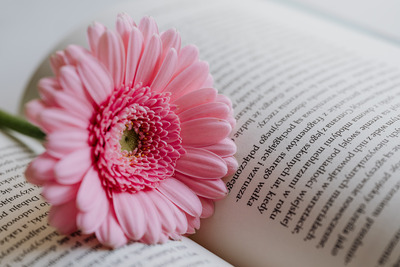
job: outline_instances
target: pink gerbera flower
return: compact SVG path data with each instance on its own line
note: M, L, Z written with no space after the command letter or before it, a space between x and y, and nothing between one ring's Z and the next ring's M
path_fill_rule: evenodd
M222 178L233 173L237 164L233 156L237 147L228 137L234 125L230 101L212 88L212 79L206 62L199 61L197 47L190 45L180 48L180 36L174 29L159 33L154 19L147 17L143 18L138 25L127 15L121 13L117 20L115 33L97 22L88 28L89 50L72 45L52 56L51 63L55 77L42 79L39 83L40 99L31 101L27 106L27 117L46 132L45 152L34 160L27 169L26 176L30 182L43 186L43 195L52 205L49 216L49 222L63 233L69 233L78 229L87 234L94 233L103 244L113 247L121 246L129 240L137 240L147 243L160 243L170 238L179 239L181 235L194 232L199 226L200 218L210 216L213 212L213 201L225 197L227 190Z

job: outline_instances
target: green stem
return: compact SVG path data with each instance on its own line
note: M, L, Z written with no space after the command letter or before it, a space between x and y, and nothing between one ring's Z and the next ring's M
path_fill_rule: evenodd
M12 115L2 110L0 110L0 127L4 128L8 128L18 132L25 135L41 140L44 140L45 137L45 133L43 132L37 127L33 125L27 121L19 117L15 116Z

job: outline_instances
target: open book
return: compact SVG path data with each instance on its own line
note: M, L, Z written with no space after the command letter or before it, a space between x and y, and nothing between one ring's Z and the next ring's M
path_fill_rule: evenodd
M101 246L93 236L84 236L78 233L67 236L60 235L47 225L48 204L40 197L40 189L25 182L23 175L25 167L40 150L32 147L32 142L8 133L0 133L0 266L224 266L230 263L236 266L400 266L400 191L400 49L377 39L363 35L289 8L267 2L251 1L181 1L169 2L144 0L115 7L98 19L112 27L117 12L124 11L136 18L149 14L155 17L162 31L173 26L179 30L185 43L194 43L199 47L202 60L208 61L218 90L232 99L237 125L231 136L238 146L237 158L240 165L235 174L225 180L230 193L227 198L216 203L216 211L212 218L202 221L201 228L194 237L154 246L133 243L116 250L109 250ZM84 45L85 32L81 30L77 32L81 40L71 37L67 41ZM30 84L35 84L42 71L42 66ZM28 89L25 101L33 90Z

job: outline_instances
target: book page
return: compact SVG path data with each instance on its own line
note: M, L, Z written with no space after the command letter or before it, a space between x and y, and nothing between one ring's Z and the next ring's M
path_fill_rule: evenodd
M137 267L144 266L231 266L186 237L180 241L171 241L162 245L146 245L139 243L133 243L114 250L109 249L101 245L96 239L94 235L82 235L79 231L68 235L62 235L47 224L47 217L49 210L49 204L42 199L39 188L26 182L23 173L28 163L36 156L24 143L10 135L0 132L0 192L2 196L0 202L0 266L12 266L133 266Z
M230 195L217 203L215 216L203 221L200 231L194 239L235 266L377 266L399 263L400 218L396 205L400 200L399 185L396 178L399 174L400 97L399 83L400 49L337 27L329 23L303 15L279 5L258 1L176 1L165 3L158 1L128 3L118 6L98 18L112 28L117 12L125 11L137 20L145 14L154 16L162 31L174 26L182 34L183 44L194 43L199 47L201 58L209 62L216 89L232 98L237 124L232 136L238 146L237 158L240 164L237 172L226 180ZM63 42L59 49L70 43L86 44L83 27ZM35 79L44 74L39 71L30 84L35 85Z
M232 98L238 123L232 137L238 145L239 170L226 181L230 193L228 198L217 204L216 213L211 219L204 222L196 240L235 265L244 266L368 266L394 265L400 263L400 216L398 211L399 195L400 115L400 50L304 16L278 6L255 2L253 6L241 4L224 7L224 14L219 21L199 22L209 36L201 45L209 57L217 87Z

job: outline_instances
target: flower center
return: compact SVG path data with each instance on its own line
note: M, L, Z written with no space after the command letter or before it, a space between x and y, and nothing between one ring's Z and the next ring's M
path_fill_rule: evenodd
M126 151L129 153L135 152L135 151L138 146L138 142L139 136L135 131L136 130L127 128L123 131L122 136L119 142L121 146L121 151Z
M156 188L161 181L174 175L176 162L185 152L182 145L182 140L180 136L180 122L178 116L173 112L174 107L169 104L169 94L152 92L150 88L139 85L134 88L127 87L116 90L100 108L89 127L90 133L89 141L93 149L93 155L94 163L97 168L102 184L108 192L109 196L112 197L113 192L126 192L133 193L143 190Z

